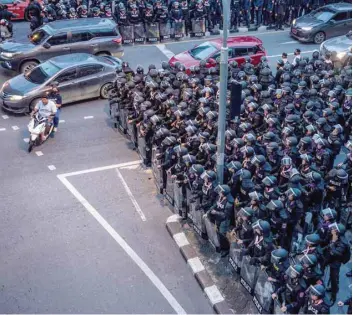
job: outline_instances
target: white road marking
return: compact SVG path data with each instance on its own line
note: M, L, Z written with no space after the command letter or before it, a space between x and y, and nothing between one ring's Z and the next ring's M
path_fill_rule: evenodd
M146 218L142 210L136 200L127 184L118 168L116 170L117 174L126 192L134 206L137 212L140 216L142 220L142 221L146 221Z
M214 286L206 287L204 290L204 291L208 297L211 302L212 305L214 305L217 303L224 301L224 299L217 287L216 285L212 285Z
M3 120L4 119L8 119L10 117L7 115L2 115Z
M191 268L194 274L195 274L201 271L205 270L205 269L202 263L199 258L200 257L193 257L195 258L188 259L187 263Z
M175 214L170 216L167 218L167 219L166 223L177 222L182 218L177 214Z
M24 142L29 143L29 138L24 138L24 140L23 138Z
M171 51L168 49L167 49L165 44L157 44L156 46L168 59L172 58L175 54Z
M43 156L44 154L43 155L42 151L37 151L35 152L37 156Z
M17 126L12 126L12 128L14 131L19 130L19 127Z
M296 41L288 41L290 42L279 43L282 45L290 44L299 43Z
M133 170L138 168L139 166L137 163L136 165L132 165L119 168L122 169L124 169Z
M93 119L95 117L93 116L85 116L84 119Z
M173 237L179 248L190 244L186 237L186 236L184 232L179 232L181 233L174 234Z
M0 131L6 131L6 128L0 128Z
M48 169L52 171L56 169L57 168L53 165L48 165Z
M265 57L270 58L281 57L282 55L281 53L280 55L275 55L267 56ZM306 54L314 52L316 50L313 50L309 51L302 51L301 54ZM293 55L295 54L293 53L288 53L288 56Z
M59 120L59 123L65 123L65 120Z
M186 314L185 310L182 307L161 281L148 266L117 232L114 229L100 214L79 192L68 180L64 175L57 175L58 178L64 185L84 207L110 235L117 243L136 264L144 273L151 281L168 302L177 314Z
M65 177L80 175L95 172L102 171L106 170L119 168L128 166L133 165L140 164L141 162L141 160L136 160L138 161L134 161L117 164L101 167L100 167L78 171L69 173L61 174L60 175L64 177Z

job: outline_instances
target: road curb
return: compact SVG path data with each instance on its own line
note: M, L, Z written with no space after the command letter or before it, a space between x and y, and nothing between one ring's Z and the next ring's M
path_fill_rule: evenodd
M182 227L180 223L181 217L175 214L167 218L166 227L168 231L171 236L175 241L182 255L186 262L189 266L201 288L208 298L214 310L218 314L233 314L221 293L208 273L205 268L193 247L189 242L185 234L182 230Z

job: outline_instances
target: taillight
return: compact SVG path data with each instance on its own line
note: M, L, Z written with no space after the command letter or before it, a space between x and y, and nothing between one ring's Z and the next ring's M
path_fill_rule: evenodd
M118 44L121 44L122 40L121 36L120 38L113 39L113 43L114 42Z

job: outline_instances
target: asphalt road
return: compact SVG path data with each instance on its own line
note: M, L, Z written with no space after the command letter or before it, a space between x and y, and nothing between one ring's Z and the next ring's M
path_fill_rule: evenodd
M212 308L199 287L165 228L165 220L171 213L158 202L152 175L135 164L121 168L122 163L135 161L139 158L123 137L111 128L107 116L107 101L94 100L68 106L63 109L59 131L56 136L30 154L26 153L28 116L15 116L2 112L0 116L1 169L0 195L2 214L0 225L0 245L2 261L0 265L0 313L213 313ZM133 68L139 64L145 67L152 63L158 65L170 56L193 46L200 41L185 41L160 45L126 47L124 60L128 61ZM293 41L286 32L253 33L261 38L272 63L283 51L292 52L299 46L304 52L315 50L316 45L303 45ZM28 33L28 23L15 23L15 40L25 40ZM9 79L13 74L0 69L0 84Z

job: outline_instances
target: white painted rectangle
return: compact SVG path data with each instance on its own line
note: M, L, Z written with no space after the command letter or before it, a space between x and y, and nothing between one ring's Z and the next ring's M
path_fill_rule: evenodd
M57 168L53 165L48 165L48 169L52 171L56 169Z
M0 128L0 131L6 131L6 128Z
M179 233L175 234L174 233L173 237L178 246L178 247L182 247L186 245L189 245L189 243L184 232Z
M187 262L188 264L191 268L194 274L195 274L206 269L204 267L203 265L199 258L200 257L195 257L190 259Z
M93 116L85 116L84 119L93 119L95 117Z
M37 151L35 152L37 156L43 156L43 155L42 151Z
M23 138L24 142L29 143L29 138L24 138L24 140Z
M12 126L12 128L14 131L19 130L19 127L17 126Z
M223 301L224 301L224 299L217 287L216 285L212 285L214 286L206 287L204 290L204 291L208 297L212 305L216 305L214 304L219 303Z
M65 123L65 120L59 120L59 123Z
M3 120L4 119L8 119L9 117L6 115L2 115Z

